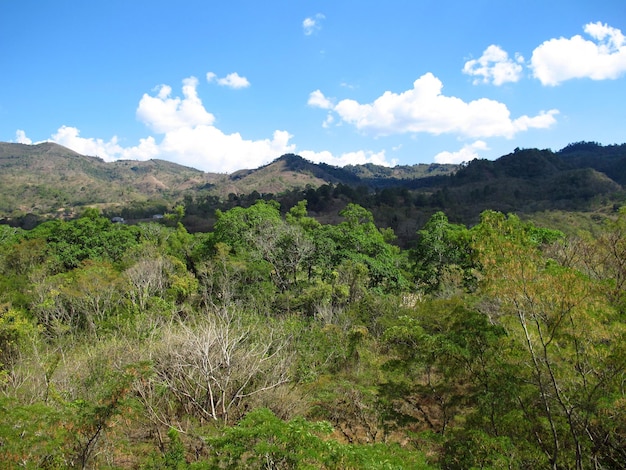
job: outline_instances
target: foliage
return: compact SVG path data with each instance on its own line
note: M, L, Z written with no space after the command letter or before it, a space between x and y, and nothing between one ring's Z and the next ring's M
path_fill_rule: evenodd
M379 469L429 469L422 454L403 449L396 445L365 445L343 444L327 437L333 430L327 422L309 422L302 418L296 418L287 422L283 422L266 409L258 409L248 414L237 426L225 429L223 435L207 439L213 455L209 468L265 468L310 469L358 468Z
M0 240L0 461L28 468L495 468L623 468L626 460L626 401L622 384L626 377L625 210L585 217L586 231L561 231L532 224L517 215L485 210L472 228L451 221L446 213L424 209L413 249L401 248L392 229L378 227L374 210L346 201L353 196L377 207L401 202L411 214L410 192L381 191L375 194L341 185L306 190L311 202L291 193L291 205L282 207L261 197L235 198L218 212L212 232L191 234L182 224L193 201L173 207L167 220L129 225L111 223L92 207L76 220L47 222L30 231L2 228ZM334 224L316 220L307 210L340 200ZM518 151L559 172L553 154ZM515 154L500 164L510 169L520 164ZM489 171L489 163L478 163L471 171ZM440 201L457 197L451 189Z
M349 204L340 214L346 220L334 226L330 225L322 226L315 232L314 241L316 245L316 260L321 266L327 278L332 272L331 268L340 265L345 261L350 262L354 266L362 265L366 267L369 280L369 287L378 288L384 291L399 291L407 287L407 282L402 269L402 261L398 248L390 243L393 238L393 231L387 230L381 231L375 226L371 212L355 204Z
M66 271L78 267L81 262L87 259L116 263L121 261L126 251L137 244L137 231L132 227L121 224L114 224L109 220L102 217L84 217L71 221L50 221L39 226L30 234L30 238L36 238L45 240L48 253L55 265L55 270Z
M497 309L489 313L492 319L504 327L510 337L517 342L515 353L509 360L512 365L516 365L522 380L518 392L519 407L527 420L532 423L536 444L547 458L547 464L553 467L574 465L578 468L598 464L609 453L611 445L599 444L594 423L598 418L596 408L601 396L612 396L626 371L626 362L614 362L615 354L620 355L625 331L616 311L599 293L595 285L577 271L544 259L539 244L552 236L525 229L515 217L505 218L496 214L485 214L479 227L476 247L483 267L485 294L497 301ZM611 442L608 434L603 442Z
M473 276L471 271L473 267L472 252L469 242L469 231L464 226L450 223L444 212L437 212L431 217L422 230L418 231L418 239L415 249L410 253L414 265L413 270L418 286L422 286L426 292L432 293L444 290L447 286L443 284L447 274L457 268L462 272L462 287L470 287L473 282Z
M66 426L63 414L42 403L30 404L22 404L8 398L0 398L0 412L3 418L0 422L0 459L7 468L48 469L59 469L68 468L70 462L67 453L67 442L71 439L70 435L71 431Z

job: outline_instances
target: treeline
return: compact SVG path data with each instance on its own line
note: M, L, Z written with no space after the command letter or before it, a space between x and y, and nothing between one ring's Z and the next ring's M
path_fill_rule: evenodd
M48 221L29 231L0 225L0 461L8 468L130 468L155 469L282 468L545 468L626 468L626 327L626 209L590 232L568 237L557 230L537 227L515 216L486 210L474 226L451 223L444 212L435 212L419 230L413 248L400 249L390 228L379 229L370 210L350 202L337 214L338 222L325 224L310 216L304 199L282 212L278 203L262 200L216 212L211 231L191 233L180 223L187 216L181 205L159 223L115 224L92 208L75 221Z
M602 147L594 143L583 142L570 145L558 152L534 149L519 149L494 161L476 160L463 165L452 175L437 174L436 168L431 168L434 175L411 179L410 173L399 179L391 177L397 169L369 166L358 167L362 174L360 180L347 183L338 182L284 191L278 194L253 191L248 194L230 194L224 199L206 190L186 195L174 204L147 202L137 202L123 208L110 209L106 216L121 216L129 220L147 218L172 206L181 205L186 210L182 222L190 233L212 231L217 209L223 212L236 207L249 207L260 200L279 202L283 214L301 201L306 201L311 216L325 223L338 223L337 213L348 204L358 204L371 212L377 226L392 228L398 238L398 245L407 249L415 240L415 234L435 212L442 211L453 221L467 225L474 225L479 222L481 213L486 210L529 215L546 211L587 211L617 208L624 204L623 176L626 172L626 145Z

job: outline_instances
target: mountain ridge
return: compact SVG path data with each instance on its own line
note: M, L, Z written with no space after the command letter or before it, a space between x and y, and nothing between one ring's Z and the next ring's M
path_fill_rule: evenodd
M371 164L338 167L323 163L316 164L294 154L286 154L259 168L239 170L230 174L208 173L161 159L144 161L126 160L107 162L98 157L86 156L51 142L31 145L0 142L0 218L15 220L30 213L39 217L74 217L87 207L97 207L108 214L131 213L138 217L142 214L163 213L182 203L191 215L206 219L200 224L204 230L215 209L251 204L259 198L276 199L287 209L300 199L309 199L309 208L320 217L329 217L348 202L355 202L371 208L384 226L399 227L405 225L407 234L429 213L443 209L452 219L468 223L475 221L481 211L491 209L506 212L534 212L544 210L591 210L602 205L621 205L624 200L624 185L626 181L626 144L605 146L590 142L576 142L556 152L548 149L518 149L495 160L477 159L460 165L422 164L387 167Z
M21 212L52 213L68 206L100 205L104 206L144 201L152 198L170 203L190 192L205 191L225 199L230 194L245 194L255 191L262 194L274 194L298 188L317 187L326 184L359 184L362 180L352 171L326 164L316 164L294 154L286 154L263 166L253 169L242 169L230 174L209 173L162 159L153 159L145 161L125 160L106 162L99 157L86 156L55 143L47 142L32 145L0 142L0 187L0 217L6 217L15 211ZM450 173L456 169L454 164L447 169Z

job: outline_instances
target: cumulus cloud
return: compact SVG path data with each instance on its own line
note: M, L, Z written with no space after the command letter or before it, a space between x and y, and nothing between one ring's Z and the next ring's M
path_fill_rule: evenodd
M121 147L116 136L108 141L98 139L81 137L78 128L63 126L53 135L51 140L84 155L98 156L106 161L113 161L121 159L144 160L159 158L206 171L227 173L241 169L259 167L285 153L295 152L295 146L289 143L291 136L285 131L275 131L271 139L254 140L246 140L239 133L227 134L213 126L200 125L193 127L183 127L167 132L159 144L152 136L140 140L139 145L131 147Z
M32 140L26 136L26 134L24 130L18 129L16 132L16 138L15 142L18 143L24 144L28 144L28 145L32 144Z
M138 119L147 125L156 133L166 133L181 128L203 125L211 125L216 118L205 109L197 93L198 80L194 77L184 79L182 89L184 98L177 97L170 98L172 90L169 85L162 85L157 88L158 93L155 97L145 93L140 101L136 114Z
M250 83L246 77L242 77L236 72L231 73L226 76L222 78L218 78L216 74L212 72L209 72L205 75L208 82L215 82L221 86L225 86L229 88L236 89L246 88L250 86Z
M206 171L227 173L244 168L253 168L265 164L283 154L295 151L295 145L290 143L291 135L285 130L276 130L270 138L255 140L244 139L239 133L227 134L214 126L215 118L204 106L197 93L198 81L194 76L183 80L182 97L173 97L171 86L161 85L155 89L155 95L143 94L136 111L137 118L156 134L160 136L160 141L151 136L140 140L138 145L125 147L120 144L119 139L115 136L108 140L82 137L77 127L63 126L52 136L51 140L86 155L98 156L107 161L123 159L144 160L155 158L165 159Z
M334 105L332 101L324 96L324 95L319 89L310 93L309 98L307 104L310 106L316 107L324 109L332 109Z
M267 163L285 153L291 153L295 151L295 145L288 143L292 136L285 131L275 131L271 139L249 140L242 137L239 133L227 134L213 126L200 126L193 128L183 128L165 135L159 147L163 158L176 161L178 163L207 171L228 173L245 168L255 168Z
M543 85L555 86L567 80L577 78L589 78L595 80L615 79L626 73L626 39L620 30L598 22L584 25L584 31L591 39L584 39L581 35L576 35L568 39L563 37L546 41L534 50L531 59L531 66L534 77L540 80Z
M508 82L516 82L520 79L523 68L522 67L524 60L522 56L518 54L515 55L515 61L508 57L508 53L496 45L490 45L483 53L479 59L470 60L466 62L463 69L463 73L476 77L473 84L484 83L491 83L498 86Z
M308 17L303 20L302 25L303 31L306 36L310 36L315 32L321 29L321 20L325 19L325 15L319 13L312 17Z
M299 154L304 158L315 163L325 163L337 166L344 166L350 164L354 165L370 163L389 167L397 165L397 161L395 160L388 161L384 150L379 152L367 151L362 150L344 153L338 156L333 155L330 151L325 151L317 152L313 151L303 150Z
M56 131L52 136L52 141L69 148L83 155L97 156L106 161L113 161L121 159L142 160L146 160L157 157L160 153L158 145L153 137L141 139L139 145L128 147L123 147L119 144L117 136L113 136L110 140L106 141L102 139L90 138L81 137L79 129L69 126L63 126Z
M227 173L245 168L255 168L267 163L286 153L296 153L296 146L291 142L292 136L286 130L275 130L270 138L255 140L246 139L239 133L226 134L215 126L213 115L206 110L197 93L198 81L193 77L183 80L182 98L172 96L172 88L166 85L158 87L153 95L146 94L141 98L136 112L139 120L161 137L159 142L153 135L140 140L138 146L121 146L117 135L108 140L82 137L78 128L64 125L52 136L51 140L82 154L96 156L108 161L123 159L142 160L160 158L206 171ZM329 152L302 151L301 155L313 161L339 165L365 163L369 162L388 165L384 152L358 151L336 156ZM21 130L16 133L18 140L30 141Z
M431 73L427 73L415 81L412 89L399 93L388 91L371 103L363 104L351 99L343 99L331 108L343 121L354 126L360 131L377 136L410 133L426 133L434 135L447 134L456 134L462 137L475 138L500 137L512 138L516 133L533 128L546 128L552 126L556 121L557 110L542 111L537 116L531 117L525 115L511 120L510 111L503 103L484 98L468 102L459 98L442 94L443 83ZM321 91L317 90L310 95L309 100L310 105L326 109L330 101L326 99Z
M238 133L226 134L213 125L213 115L206 110L199 99L196 92L197 80L192 77L183 81L183 99L177 98L171 99L169 93L160 93L153 97L144 95L137 110L137 116L150 128L164 135L159 147L160 158L167 158L179 163L208 171L229 172L244 168L256 167L268 162L284 153L294 152L295 146L289 143L291 136L287 131L276 130L271 139L247 140ZM172 100L177 106L169 105ZM152 107L144 106L147 101ZM187 112L191 108L193 113Z
M434 160L436 163L447 164L458 164L464 162L468 162L475 159L480 158L478 151L483 150L490 150L484 141L478 140L473 143L464 145L461 149L455 152L443 151L434 156Z

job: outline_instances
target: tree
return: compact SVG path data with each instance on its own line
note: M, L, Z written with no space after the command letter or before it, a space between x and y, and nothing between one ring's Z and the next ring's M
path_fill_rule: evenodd
M207 312L205 318L194 323L177 323L163 333L164 337L153 356L156 375L154 380L168 391L186 412L207 421L230 422L238 416L241 404L255 395L268 391L288 382L288 359L285 339L281 338L277 326L265 328L257 321L247 324L243 322L241 313L222 316L217 312Z
M269 409L258 409L251 412L236 426L225 428L222 435L207 437L212 456L209 468L249 469L266 468L301 469L362 468L375 469L408 468L425 470L431 468L422 453L402 448L398 445L388 443L377 445L342 444L329 437L333 428L326 422L311 422L299 417L286 422L279 419Z
M72 221L51 221L40 225L29 233L29 238L45 240L47 253L55 260L57 271L66 271L78 267L82 261L89 259L117 263L121 261L126 252L138 243L137 230L132 227L121 224L114 224L108 219L101 217L83 217Z
M150 298L165 291L169 285L168 273L171 269L171 264L167 258L158 256L154 258L145 258L138 261L128 269L126 270L125 274L130 286L128 293L131 302L138 307L140 311L146 311Z
M402 290L408 285L401 266L403 261L399 248L390 243L394 236L391 230L380 230L375 226L371 212L355 204L349 204L339 214L346 219L337 225L324 225L314 232L314 242L316 246L316 262L323 270L325 277L329 279L336 267L346 260L362 264L367 267L370 287L395 292Z
M501 401L506 397L498 395L492 384L503 369L496 359L504 331L501 327L489 324L487 317L481 313L466 307L460 300L456 299L433 299L422 302L412 309L405 309L402 314L385 320L387 325L382 338L391 354L383 369L388 373L386 383L381 386L381 393L397 422L416 421L421 427L444 436L459 423L459 416L464 418L468 410L477 405L491 416L497 401Z
M0 387L2 387L5 367L10 367L18 361L20 354L25 342L37 335L38 331L37 326L25 316L23 312L12 308L6 304L4 305L0 304Z
M212 243L223 243L231 247L233 254L238 255L244 255L254 249L254 240L261 236L263 231L273 226L281 225L282 221L277 205L275 204L260 200L248 208L236 207L225 212L218 210L216 212L216 222L214 226L213 237Z
M431 293L439 291L444 287L442 283L448 273L456 269L460 270L463 283L466 287L471 282L472 254L469 242L469 232L464 226L449 223L448 219L443 212L437 212L431 217L422 230L418 231L418 239L415 249L411 252L410 257L413 263L413 268L418 286L424 288L426 292Z
M72 319L72 326L78 329L85 329L92 334L96 333L97 327L102 325L106 317L114 312L117 305L120 301L121 277L119 273L113 269L111 265L105 262L86 260L77 268L73 270L65 276L66 280L60 288L60 293L66 306L68 313Z
M543 256L541 249L542 233L514 217L490 212L483 214L481 224L474 229L475 245L483 275L482 290L491 300L490 319L503 327L514 342L507 360L518 365L523 385L518 389L516 398L526 420L531 423L529 439L533 439L544 454L547 465L555 469L572 466L579 469L602 464L616 444L609 434L598 435L596 424L606 396L619 401L624 398L620 385L626 373L626 357L622 352L625 330L616 312L605 300L593 282L573 269L559 265Z
M266 263L269 276L280 291L284 292L297 282L298 273L309 260L314 248L309 236L301 224L310 225L302 213L304 206L291 212L290 223L283 220L276 206L264 201L260 201L248 208L236 207L224 213L219 212L215 227L213 244L223 243L231 247L233 254L243 259L258 260Z

